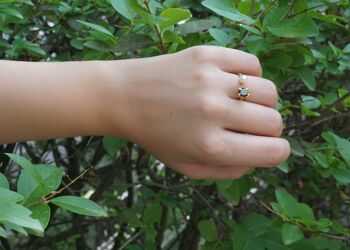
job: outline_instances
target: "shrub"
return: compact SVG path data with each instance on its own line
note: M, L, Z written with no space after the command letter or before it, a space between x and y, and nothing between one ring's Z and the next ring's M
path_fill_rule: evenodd
M339 250L349 249L350 237L350 157L349 124L350 33L349 29L350 1L322 0L265 1L168 0L159 2L152 0L84 0L0 0L0 58L11 60L39 61L110 60L152 56L180 51L185 48L201 44L224 46L247 51L258 56L262 63L264 76L276 83L280 96L278 108L285 121L284 136L291 142L292 154L288 161L274 169L256 170L237 180L221 181L193 181L168 169L137 145L110 137L82 137L1 145L0 192L0 245L5 249L219 249L249 250L278 249L308 250L319 249Z

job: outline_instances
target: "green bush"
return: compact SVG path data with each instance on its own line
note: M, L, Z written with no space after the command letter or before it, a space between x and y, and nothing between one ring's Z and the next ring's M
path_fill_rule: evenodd
M349 116L350 98L349 90L350 68L350 1L324 0L233 1L227 0L168 0L159 2L154 0L65 0L0 0L0 58L10 60L39 61L106 60L153 56L166 53L173 53L189 47L202 44L223 46L247 51L258 56L262 64L264 77L276 83L280 96L278 108L285 121L284 136L291 142L292 154L288 161L274 169L254 170L238 180L222 181L193 181L167 168L137 145L116 138L82 137L12 144L0 146L0 249L174 249L295 250L350 249L350 124Z

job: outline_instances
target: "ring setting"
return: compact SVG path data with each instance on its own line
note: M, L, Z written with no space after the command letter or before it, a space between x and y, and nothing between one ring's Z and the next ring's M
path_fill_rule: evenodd
M244 100L246 98L250 95L249 90L249 88L245 87L244 86L246 82L248 77L246 76L248 75L240 74L239 75L239 83L241 87L238 88L238 96L240 100Z

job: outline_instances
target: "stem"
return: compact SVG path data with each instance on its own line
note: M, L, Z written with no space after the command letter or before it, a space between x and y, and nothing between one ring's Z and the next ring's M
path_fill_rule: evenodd
M164 42L162 38L161 33L157 25L153 25L155 26L153 27L156 33L159 40L159 42L160 48L163 54L167 54L168 52L168 50L164 44ZM149 6L148 0L144 0L146 1L143 1L149 14L152 14Z

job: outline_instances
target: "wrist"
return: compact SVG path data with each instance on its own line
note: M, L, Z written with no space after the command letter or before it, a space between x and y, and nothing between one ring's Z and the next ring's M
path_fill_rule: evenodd
M125 139L130 140L131 136L130 131L131 131L130 114L129 106L127 98L128 93L127 89L128 85L130 63L129 60L121 60L117 61L98 61L97 63L98 81L94 82L95 101L97 109L96 108L95 120L97 121L94 125L94 135L110 136L114 136Z

